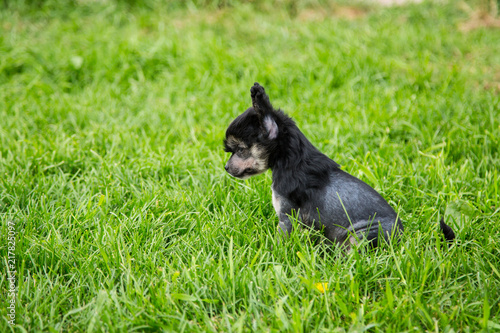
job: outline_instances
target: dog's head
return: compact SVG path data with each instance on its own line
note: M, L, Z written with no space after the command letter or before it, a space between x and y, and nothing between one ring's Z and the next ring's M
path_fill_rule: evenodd
M278 137L278 126L276 122L276 115L263 88L256 83L251 90L253 106L237 117L228 127L224 141L225 151L232 154L224 169L231 175L238 178L245 179L264 172L269 168L269 156L276 144L275 142Z

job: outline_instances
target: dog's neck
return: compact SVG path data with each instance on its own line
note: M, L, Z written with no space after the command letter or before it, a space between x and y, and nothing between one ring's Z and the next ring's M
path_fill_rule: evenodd
M313 188L321 188L325 186L329 183L329 176L332 171L340 169L340 166L317 149L312 144L298 128L294 124L287 126L287 132L278 139L279 143L277 148L271 156L269 164L273 174L273 188L281 195L285 196L299 204L308 197L307 190Z

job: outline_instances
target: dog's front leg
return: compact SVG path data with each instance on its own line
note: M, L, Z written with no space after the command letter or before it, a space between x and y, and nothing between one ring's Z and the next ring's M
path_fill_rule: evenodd
M282 214L283 216L280 216L279 222L278 227L279 225L279 231L281 235L285 238L288 238L291 233L293 228L288 216L286 214Z
M281 241L282 237L284 239L283 240L287 239L290 235L293 229L292 223L291 222L286 214L279 214L278 234L279 234L278 238L277 239L277 245L280 245ZM273 247L271 247L272 251Z
M290 220L290 216L292 212L289 203L283 197L276 193L273 188L272 193L272 200L273 206L279 219L279 232L283 238L288 238L293 228L292 224Z
M287 238L292 231L292 224L288 214L286 214L287 206L288 206L285 200L283 200L283 197L277 194L272 187L272 203L277 215L279 219L279 230L283 237Z

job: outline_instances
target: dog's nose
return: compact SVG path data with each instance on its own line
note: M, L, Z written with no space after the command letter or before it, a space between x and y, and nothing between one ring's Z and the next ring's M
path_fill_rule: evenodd
M227 164L225 166L225 171L228 171L229 168Z

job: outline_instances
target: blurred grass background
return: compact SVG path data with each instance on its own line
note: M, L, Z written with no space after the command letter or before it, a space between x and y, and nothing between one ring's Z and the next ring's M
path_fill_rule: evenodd
M384 6L371 2L323 1L46 1L4 1L0 11L0 208L2 238L7 236L6 221L16 222L17 295L16 328L8 326L5 307L1 307L0 331L277 331L462 331L497 330L500 326L499 223L500 51L497 4L493 1L462 2L453 1ZM270 173L244 181L232 180L224 171L223 135L229 122L250 105L249 88L256 80L265 86L275 106L290 114L317 147L383 194L402 216L408 237L400 244L365 255L354 253L345 258L309 243L307 233L297 231L288 242L276 245L276 217L271 204ZM457 232L457 243L443 252L436 224L442 215ZM1 240L2 268L6 272L7 241ZM2 300L7 299L7 273L0 278Z

